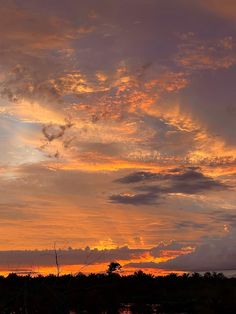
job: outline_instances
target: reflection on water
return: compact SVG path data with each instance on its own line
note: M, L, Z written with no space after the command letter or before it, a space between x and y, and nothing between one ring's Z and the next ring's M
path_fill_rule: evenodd
M138 306L134 304L123 304L125 305L121 305L121 307L119 311L119 314L142 314L144 310L145 312L146 313L151 314L155 314L159 313L158 310L160 306L158 305L160 304L150 304L142 305L141 309L139 304L139 306ZM164 314L163 312L162 314Z
M129 303L131 304L123 304L120 306L120 310L119 308L116 313L119 314L156 314L160 313L159 311L157 310L161 307L160 306L159 304L145 304L140 305L134 304ZM74 311L70 311L70 313L68 314L84 314L89 313L86 311L78 312ZM108 314L111 312L105 311L99 314ZM166 314L162 312L161 313L161 314Z

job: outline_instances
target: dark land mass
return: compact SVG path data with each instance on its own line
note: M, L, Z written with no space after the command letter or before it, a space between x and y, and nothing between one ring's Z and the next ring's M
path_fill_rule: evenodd
M32 314L36 313L45 314L93 313L98 314L103 313L133 313L137 314L154 313L198 313L205 314L218 313L231 314L236 313L236 278L226 278L222 273L206 273L202 275L195 273L191 275L187 274L179 276L172 274L162 277L157 277L138 271L132 275L124 276L111 272L106 274L91 274L89 275L79 274L75 276L69 275L58 276L50 275L45 277L41 276L34 277L28 276L18 276L15 274L11 274L6 277L0 277L0 314L19 314L17 313ZM129 311L124 309L129 307Z

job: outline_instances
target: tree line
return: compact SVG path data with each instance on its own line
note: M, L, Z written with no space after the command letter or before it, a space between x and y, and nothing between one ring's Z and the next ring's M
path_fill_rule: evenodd
M178 275L174 273L164 276L155 276L151 274L147 274L140 270L131 275L123 276L119 274L120 267L119 263L114 262L109 265L106 273L102 274L98 274L92 273L88 275L81 273L75 275L64 275L58 276L54 275L42 276L19 276L13 273L5 277L0 277L0 313L5 314L16 314L20 313L29 314L39 313L46 314L92 313L97 314L105 314L132 313L136 314L155 313L199 313L203 314L220 313L229 314L236 313L236 278L227 278L222 273L208 272L203 275L197 273ZM125 311L128 306L129 312Z

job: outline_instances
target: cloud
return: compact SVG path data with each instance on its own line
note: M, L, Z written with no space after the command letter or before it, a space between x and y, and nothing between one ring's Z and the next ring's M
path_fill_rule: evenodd
M182 221L176 222L175 225L176 229L204 229L208 226L207 223L197 223L192 221L184 220Z
M126 267L142 268L163 269L175 271L214 271L235 270L236 265L235 260L236 257L235 226L231 231L225 230L225 234L220 237L204 237L201 241L192 252L189 252L185 255L180 255L174 258L167 261L161 262L150 261L146 262L142 262L128 263Z
M198 168L192 167L188 167L190 168L174 169L170 170L170 172L156 173L145 171L143 171L132 173L115 181L122 184L135 185L133 190L145 192L141 194L126 194L114 195L110 197L113 202L131 204L135 205L142 204L147 204L152 205L159 199L164 197L164 196L178 193L185 194L195 194L206 193L210 191L221 191L225 190L229 187L221 182L203 174ZM142 183L142 185L137 185L137 183Z
M199 1L199 3L210 11L217 14L219 16L225 18L234 23L235 21L236 15L236 11L235 4L234 0L226 0L222 2L223 1L217 0L201 0L203 1Z
M227 186L219 181L205 175L199 171L190 169L186 169L188 170L181 172L183 173L167 175L167 178L172 181L172 185L169 189L169 192L178 193L194 194L197 193L212 190L223 190L227 188Z
M179 45L179 53L176 58L177 63L184 67L192 71L209 70L217 70L223 68L227 69L235 65L236 63L235 51L236 47L235 42L231 36L225 37L221 39L213 41L207 40L205 41L197 38L194 33L190 32L182 35L183 43Z
M13 5L9 3L5 5L1 4L1 27L2 46L6 49L10 50L17 47L19 52L37 50L61 48L66 46L70 40L77 39L82 35L90 32L92 27L88 27L87 25L76 25L68 19L64 19L58 15L50 15L45 12L42 12L38 6L37 11L33 7L29 8L29 3L23 6ZM23 42L25 46L20 46L18 45Z
M117 182L127 184L131 183L135 183L150 180L157 180L160 175L158 174L146 171L141 171L133 173L125 177L121 178L115 181Z
M119 1L95 0L62 0L52 1L26 0L21 3L2 1L0 5L0 95L1 99L0 112L0 186L1 202L0 215L4 220L1 226L0 241L1 247L6 249L51 247L51 243L58 239L74 246L103 246L107 243L112 246L135 245L151 247L161 240L188 238L195 243L206 233L217 234L221 231L233 228L234 216L209 215L217 209L232 215L232 210L235 206L234 188L235 158L235 32L232 3L208 0L204 1L164 0L126 0L121 6ZM169 254L173 257L174 252L169 248Z
M193 249L186 246L184 243L170 242L168 243L161 243L155 247L149 249L145 248L130 248L127 246L108 249L100 249L87 247L83 249L73 249L70 247L67 249L57 249L58 258L61 268L65 265L78 265L78 272L81 265L85 268L89 265L94 265L108 263L115 260L125 263L129 262L131 260L137 260L155 259L164 257L165 259L172 258L177 255L182 254L186 254ZM44 266L55 266L55 251L51 249L47 250L22 250L0 251L0 265L5 267L7 266L10 268L16 267L16 269L24 267L37 267L37 265Z
M46 9L36 1L27 11L28 2L22 8L12 7L7 9L8 16L12 11L16 18L15 23L7 31L7 38L14 47L16 38L11 34L16 32L18 22L21 26L20 39L30 47L15 54L15 49L11 49L12 57L8 59L8 54L3 56L7 59L4 63L1 88L2 96L9 101L4 110L14 117L36 123L59 124L63 123L64 119L72 116L77 132L77 137L87 142L98 136L95 146L113 143L119 141L121 159L126 160L136 156L144 151L153 152L153 149L157 150L162 159L180 157L183 161L185 157L202 147L202 133L201 124L194 121L190 114L181 109L176 110L176 99L191 83L189 68L178 62L177 68L167 62L162 63L158 61L159 55L154 59L149 56L150 50L142 52L131 60L129 56L132 49L122 29L126 28L127 18L122 15L115 16L113 22L104 24L101 20L101 16L109 20L103 6L95 7L97 19L90 19L91 13L88 7L84 8L86 14L80 20L69 10L67 18L59 5L54 15L50 16ZM187 53L188 45L198 47L200 42L208 47L208 40L203 40L197 34L193 39L180 31L182 37L171 33L174 48L173 53L181 55ZM28 33L27 17L32 14L32 26L39 34L40 39L49 43L48 37L56 39L60 36L64 45L64 49L56 45L35 46L30 44L32 39ZM45 148L45 156L51 156L60 155L61 159L74 158L79 159L79 151L92 146L87 143L80 149L81 141L74 140L73 145L73 155L65 153L63 146L52 149L52 145ZM155 38L153 31L157 19L152 16L151 24L147 18L153 5L159 7L166 12L171 4L156 3L147 5L140 1L139 8L148 7L141 24L143 29L149 28L151 37ZM213 46L229 53L234 47L233 39L228 36L213 42ZM114 47L105 41L103 45L108 44L111 50L106 51L96 40L96 36L104 37L104 33L109 30ZM34 10L34 6L44 13L43 18L45 25L40 23L39 16ZM65 26L61 32L58 27L62 19ZM117 138L122 128L126 136ZM186 10L191 10L181 2L179 6ZM139 23L130 31L136 34ZM116 45L122 46L120 54L114 53L118 50ZM132 16L131 2L126 5ZM177 15L173 22L180 27ZM124 130L124 121L128 121L129 127ZM163 35L159 34L161 42L166 43ZM133 36L138 46L140 37ZM141 19L140 10L134 14L135 22L136 13ZM73 2L72 6L78 8L79 4ZM169 52L167 60L174 58ZM74 134L66 142L75 138ZM109 135L107 129L113 130ZM85 130L81 137L81 129ZM126 144L132 142L132 147ZM94 60L92 66L90 59ZM167 29L168 34L172 31ZM169 50L167 46L164 50ZM34 110L38 113L33 114ZM102 63L103 59L107 61Z
M163 267L167 269L178 269L195 271L220 270L235 269L236 265L235 260L236 256L235 243L235 233L234 231L225 237L206 240L202 245L198 246L194 252L185 256L178 257L168 262L160 263L159 267Z
M46 125L42 128L42 132L46 139L50 142L56 139L63 137L67 129L71 128L74 125L70 122L69 122L64 125L58 125L52 124Z
M41 217L39 213L34 213L31 211L27 210L27 206L26 203L22 202L21 204L20 202L14 203L11 202L7 203L0 203L0 214L1 220L6 221L4 222L15 221L34 220L35 220ZM33 208L33 203L32 206Z
M109 198L112 203L127 204L138 205L152 205L157 203L157 195L154 193L142 193L138 194L119 194L110 196L110 198Z

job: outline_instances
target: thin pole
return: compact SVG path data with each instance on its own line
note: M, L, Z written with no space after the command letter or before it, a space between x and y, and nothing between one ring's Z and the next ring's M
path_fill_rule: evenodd
M57 275L59 278L60 273L60 269L58 260L58 256L56 248L56 242L54 242L54 247L55 259L57 271Z

